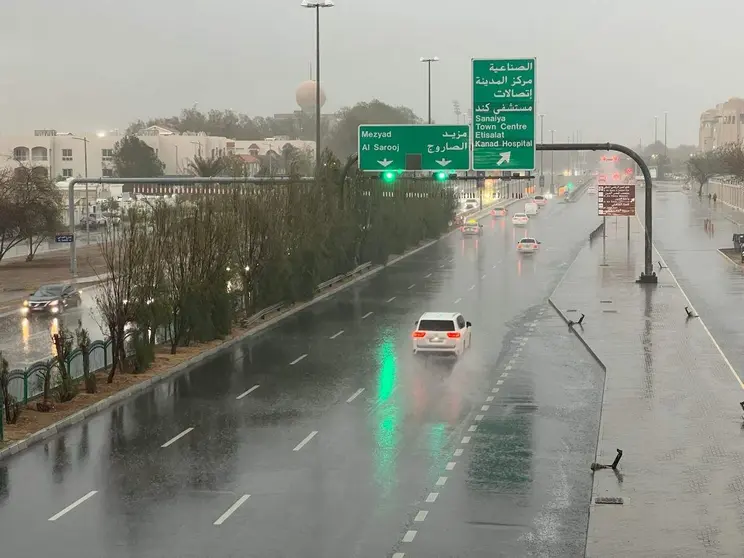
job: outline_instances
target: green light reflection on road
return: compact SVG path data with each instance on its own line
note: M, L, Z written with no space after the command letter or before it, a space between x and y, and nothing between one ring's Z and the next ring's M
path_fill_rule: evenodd
M400 416L399 402L392 396L395 390L397 378L397 361L395 351L395 345L391 331L385 331L383 335L382 341L377 351L378 368L377 387L377 397L375 409L375 415L376 427L375 431L376 447L375 457L376 481L381 487L383 491L382 496L389 496L397 483L395 472L397 450L400 440L399 424Z

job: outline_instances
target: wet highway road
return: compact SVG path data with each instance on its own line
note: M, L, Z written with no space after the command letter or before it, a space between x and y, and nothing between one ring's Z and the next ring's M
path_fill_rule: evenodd
M591 200L585 198L574 204L551 204L524 231L544 241L540 255L521 257L514 250L520 236L508 220L485 218L483 238L463 239L456 234L297 314L197 369L100 415L0 464L0 535L2 554L19 558L42 556L52 551L58 557L265 557L478 556L542 554L574 556L583 548L590 483L586 468L594 454L601 376L548 308L545 300L598 220ZM458 309L473 325L473 350L455 365L416 359L411 353L410 331L422 311Z
M37 361L47 359L52 355L53 347L51 336L59 330L60 324L74 330L81 320L93 340L104 338L96 318L97 310L94 298L94 288L83 289L82 304L78 307L70 307L60 314L55 316L50 314L36 314L26 318L17 313L0 317L0 350L8 361L11 369L23 368Z
M732 211L721 203L713 205L705 196L701 201L696 194L681 190L681 185L661 182L656 185L654 197L654 242L666 264L670 267L679 283L728 359L741 377L744 367L744 271L718 252L718 248L733 248L732 235L737 232L744 232L744 227L736 225L732 220L744 223L744 213ZM704 221L708 217L714 224L713 235L704 230ZM639 196L638 215L643 216L643 196ZM655 267L659 274L657 259L654 252Z

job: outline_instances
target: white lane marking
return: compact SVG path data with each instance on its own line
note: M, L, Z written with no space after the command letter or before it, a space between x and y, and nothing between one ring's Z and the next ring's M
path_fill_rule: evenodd
M497 387L492 389L492 393L498 393L500 389L500 388Z
M242 393L236 397L236 400L240 400L248 395L260 387L259 385L255 385L243 393Z
M339 330L339 331L330 337L331 340L335 339L344 333L344 330Z
M456 457L461 457L464 451L462 448L459 448L455 450L453 455Z
M509 361L509 365L511 365L515 364L515 359L510 359Z
M493 264L492 269L494 269L498 266L494 265Z
M84 496L79 499L59 512L48 519L48 521L55 521L69 512L86 501L94 496L98 491L92 490Z
M293 365L295 365L296 364L308 356L307 354L304 354L302 355L293 361L288 364Z
M512 368L512 366L508 365L505 368L505 370L511 370Z
M486 398L486 402L492 402L494 400L494 396L489 396Z
M527 339L523 340L520 344L523 348L525 346L527 341L525 340Z
M415 522L423 522L426 518L428 514L428 511L422 510L417 513L417 514L414 519Z
M467 444L470 442L471 438L470 436L464 436L461 441L462 444Z
M397 298L394 296L390 298L385 302L389 303L395 300Z
M502 385L504 382L504 380L499 380L495 383L498 385Z
M448 471L452 471L455 467L456 466L456 462L448 462L446 466L446 470Z
M447 477L446 477L440 476L442 477L439 477L436 483L437 486L444 486L447 480Z
M479 414L477 415L476 415L474 420L479 422L483 420L484 416L485 415Z
M371 311L367 313L360 319L365 319L373 314L373 312Z
M356 399L365 389L366 388L360 388L345 401L348 403L350 403Z
M445 264L439 264L441 265L438 267L443 268L445 267Z
M415 539L417 532L416 530L411 530L407 531L402 540L404 542L411 542Z
M475 432L477 429L477 425L472 425L468 428L468 432Z
M298 451L302 449L310 440L318 434L318 431L312 431L309 435L296 446L293 450L294 451Z
M425 278L430 278L432 275L432 273L430 273L426 275Z
M490 408L490 406L488 405L482 405L481 410L484 411L488 411Z
M439 495L440 494L436 492L432 492L427 496L426 501L428 503L434 503L438 497Z
M505 378L508 377L508 372L505 372L501 374L501 378Z
M177 441L181 438L185 436L193 430L194 430L194 427L189 427L162 445L161 448L165 448L169 446Z
M486 278L486 274L483 274L481 278L481 279L485 279Z
M475 287L475 285L472 285L469 289L469 291L472 291Z
M453 263L454 262L454 258L450 258L452 259L449 259L449 263Z
M393 558L403 558L405 557L405 553L400 552L393 554Z
M516 349L516 353L520 353L522 350L522 348L520 347Z
M411 284L408 288L408 290L409 290L415 287L415 284Z
M214 525L218 526L223 524L241 505L246 502L251 495L244 494L217 519L213 524Z
M455 300L454 303L454 304L458 304L462 299L463 298L459 298Z
M720 354L731 373L737 381L742 389L744 389L744 382L734 368L702 319L698 317L697 322L701 325ZM653 246L661 262L664 266L688 304L694 311L694 306L685 292L680 285L675 276L671 271L655 245ZM645 228L639 217L636 216L641 227L645 234Z

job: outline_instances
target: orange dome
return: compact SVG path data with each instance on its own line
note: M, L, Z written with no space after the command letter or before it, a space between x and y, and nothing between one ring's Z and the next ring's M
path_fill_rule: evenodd
M297 103L303 111L311 112L315 109L316 95L316 82L313 80L302 82L296 91L296 99ZM326 103L326 97L324 92L321 88L320 103L321 107Z

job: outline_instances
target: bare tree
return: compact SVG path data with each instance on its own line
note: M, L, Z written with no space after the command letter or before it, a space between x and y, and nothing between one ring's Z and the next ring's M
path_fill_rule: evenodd
M703 187L708 183L710 179L725 173L725 167L719 149L695 155L688 160L687 164L689 175L699 184L698 192L698 196L702 196Z
M69 368L70 357L72 353L74 338L71 332L67 330L64 326L60 326L58 332L52 335L52 340L55 347L57 365L59 370L60 377L60 381L57 387L58 397L60 402L66 402L71 400L76 396L77 392Z
M82 325L82 321L78 320L78 326L75 331L75 335L77 347L81 354L83 363L83 374L86 393L93 394L97 392L96 378L95 374L90 371L90 345L91 341L88 331Z

